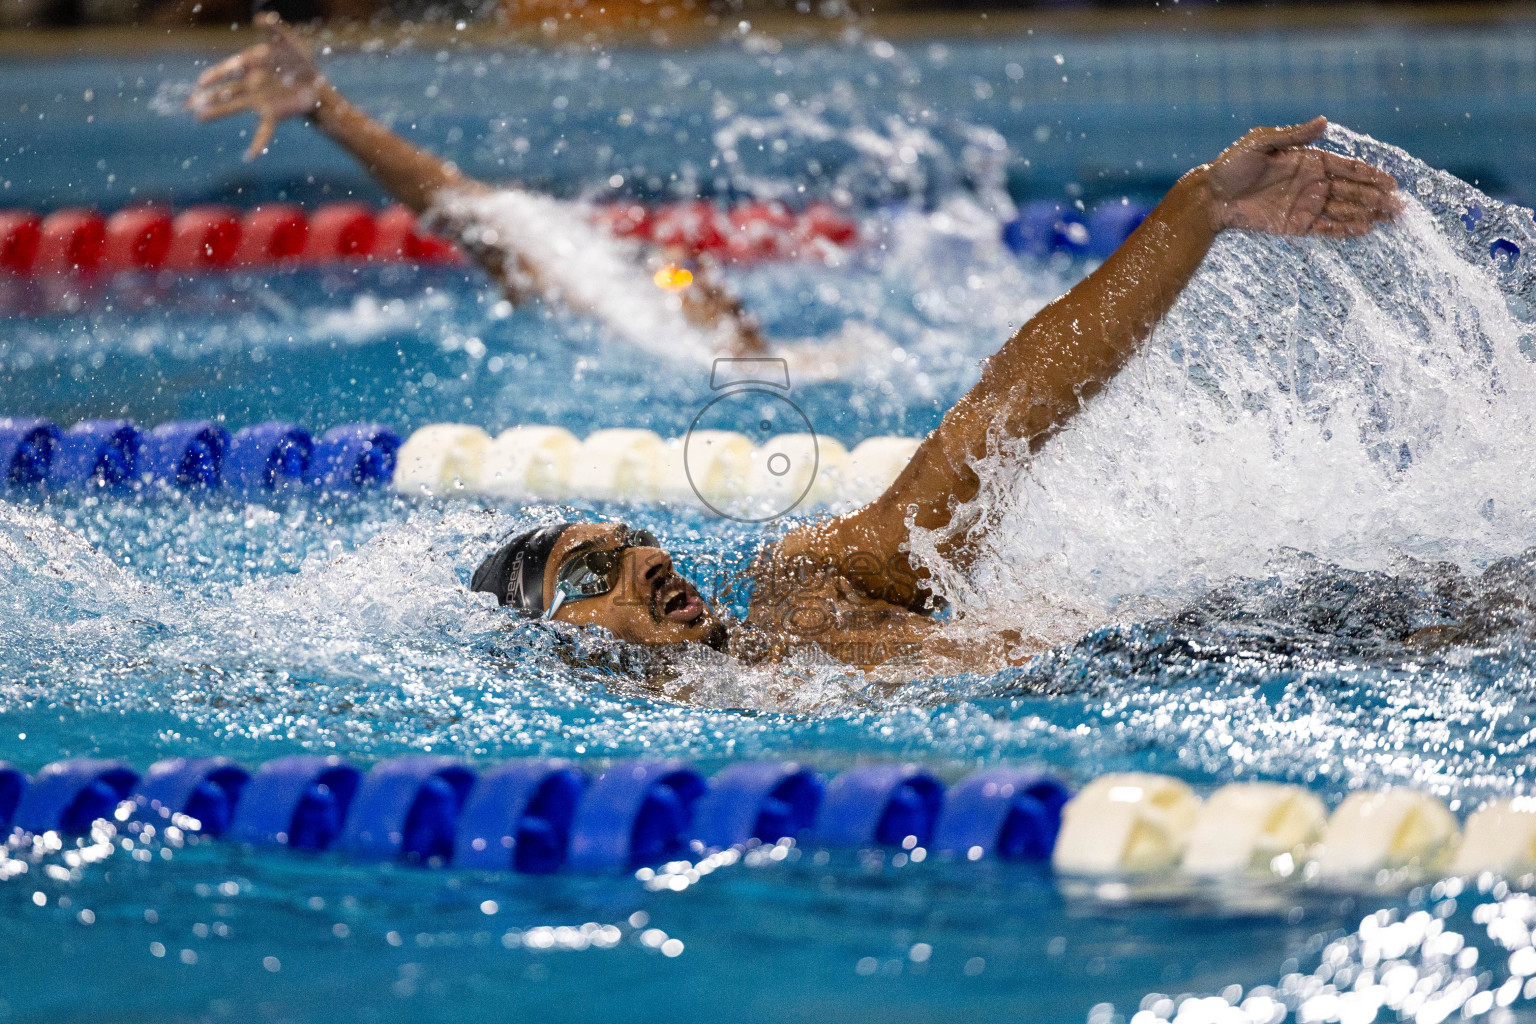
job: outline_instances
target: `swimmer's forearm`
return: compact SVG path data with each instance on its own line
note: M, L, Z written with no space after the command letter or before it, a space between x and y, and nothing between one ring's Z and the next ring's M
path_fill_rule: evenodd
M420 214L433 213L445 194L461 194L489 191L488 186L462 173L456 165L406 141L355 106L330 84L321 79L311 121L329 137L344 148L396 199ZM493 246L467 245L468 251L516 302L527 291L540 291L538 276L515 255Z
M344 148L395 198L419 213L428 212L440 192L447 189L459 191L486 187L462 173L456 165L410 143L364 113L326 81L319 84L317 101L311 119L325 134Z
M786 553L814 552L833 557L846 550L874 554L885 570L867 575L848 573L867 594L912 607L921 599L921 577L904 554L908 520L930 531L948 526L956 507L977 497L981 482L971 465L986 455L989 439L1019 439L1036 446L1065 424L1089 397L1122 368L1175 301L1200 264L1218 231L1203 167L1182 178L1146 220L1105 263L1066 294L1040 311L985 364L980 381L947 413L938 429L928 436L893 485L873 503L836 521L793 533L783 542ZM945 557L965 562L964 540L940 548Z
M1022 440L1036 447L1069 420L1093 394L1125 365L1187 285L1217 234L1204 168L1195 169L1180 180L1146 220L1108 260L1069 292L1040 311L985 364L980 382L949 411L938 429L924 443L893 490L896 503L916 506L918 525L933 529L948 523L953 503L974 499L980 482L970 464L986 455L989 436Z
M1030 320L985 365L981 380L951 411L935 435L950 460L970 461L982 456L991 430L1038 445L1080 410L1083 401L1114 376L1135 353L1188 284L1218 233L1204 166L1187 173L1121 247L1093 273Z

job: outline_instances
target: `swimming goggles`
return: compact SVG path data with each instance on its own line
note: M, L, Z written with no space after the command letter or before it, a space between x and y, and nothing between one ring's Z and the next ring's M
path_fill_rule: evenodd
M548 621L566 603L601 596L617 587L622 553L630 548L659 546L656 537L646 529L625 529L621 545L615 548L582 551L571 556L561 563L555 580L553 600L542 618Z

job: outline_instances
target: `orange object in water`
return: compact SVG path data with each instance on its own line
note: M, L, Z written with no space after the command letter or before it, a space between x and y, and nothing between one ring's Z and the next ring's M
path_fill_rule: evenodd
M411 259L417 243L417 232L418 224L416 214L407 207L398 204L388 207L375 217L376 234L373 255L376 259L393 260L404 260Z
M822 239L839 246L851 245L857 241L858 228L854 221L841 213L834 207L825 203L814 203L800 215L795 226L795 234L802 240Z
M659 269L654 275L653 280L658 287L670 291L680 291L690 286L693 281L693 274L688 268L669 263Z
M422 263L444 263L459 262L461 255L452 243L441 237L422 230L416 214L402 205L394 205L379 213L375 219L376 235L373 252L374 259L404 260Z

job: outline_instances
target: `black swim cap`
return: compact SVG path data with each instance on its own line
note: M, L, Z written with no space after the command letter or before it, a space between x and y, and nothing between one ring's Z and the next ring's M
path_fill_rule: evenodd
M544 576L549 558L560 537L572 524L564 523L527 530L514 535L500 548L485 559L473 575L471 585L473 591L494 594L501 606L511 606L521 614L533 618L540 618L545 610L543 591Z

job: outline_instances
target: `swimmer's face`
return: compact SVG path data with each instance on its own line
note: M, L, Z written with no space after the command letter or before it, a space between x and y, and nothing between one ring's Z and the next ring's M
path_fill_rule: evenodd
M621 640L641 645L663 645L693 642L723 649L726 637L725 627L690 582L676 572L669 554L656 546L627 546L628 529L620 524L577 524L564 531L547 561L544 582L545 607L552 605L559 571L574 557L589 551L619 551L614 586L606 593L563 603L552 618L577 625L596 625L608 630Z

